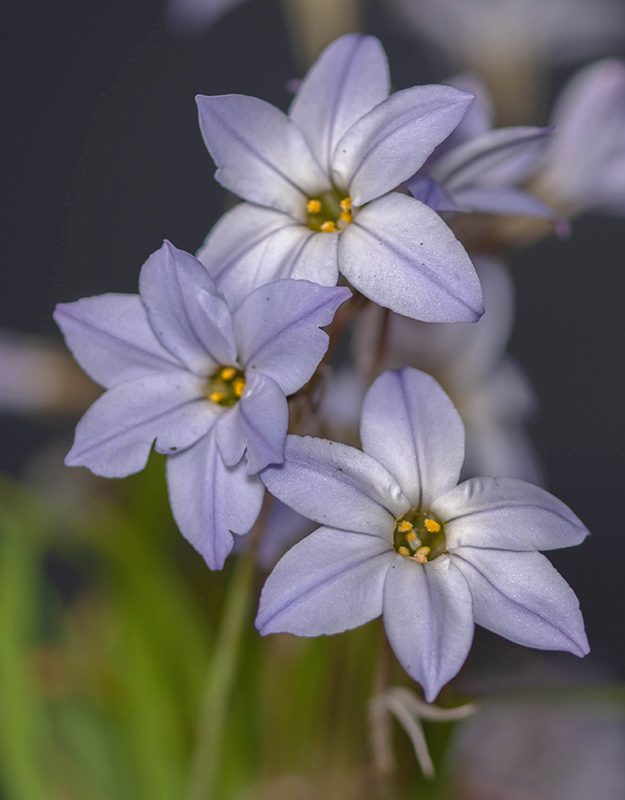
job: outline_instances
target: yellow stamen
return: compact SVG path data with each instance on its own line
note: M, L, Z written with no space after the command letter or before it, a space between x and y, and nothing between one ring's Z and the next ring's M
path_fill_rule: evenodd
M400 547L399 547L397 552L402 555L404 556L408 556L410 555L410 551L408 547L402 546Z
M430 533L435 533L441 531L441 525L434 520L430 519L425 519L424 524L427 529Z
M221 370L221 377L225 380L231 380L236 374L237 370L233 367L223 367Z
M414 531L411 531L406 534L406 540L410 543L414 542L417 538L417 537Z
M340 215L340 219L348 223L350 223L353 221L353 217L351 213L346 211L342 211Z
M321 202L317 199L311 199L307 205L307 211L312 214L318 214L322 210L322 206Z
M431 548L427 547L428 546L423 546L418 549L414 557L418 562L422 564L427 561L427 556L431 553Z
M238 378L233 381L232 385L235 393L238 397L241 397L244 391L245 387L245 380L242 378Z
M212 393L208 395L208 399L212 401L217 403L224 399L225 395L221 392L212 392Z
M325 221L321 226L321 231L324 232L334 232L337 230L336 225L333 221Z
M398 530L403 533L410 531L412 531L413 527L412 523L406 520L405 520L398 524Z
M346 197L340 201L340 208L341 208L343 212L348 212L350 211L352 207L352 203L350 198Z

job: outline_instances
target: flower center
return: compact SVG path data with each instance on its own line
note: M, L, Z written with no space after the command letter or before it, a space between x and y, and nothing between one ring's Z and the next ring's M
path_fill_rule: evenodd
M434 515L424 509L412 509L396 520L394 535L394 545L397 552L403 556L412 558L422 564L438 557L446 551L446 541L444 531L444 524Z
M338 191L334 189L308 201L307 206L307 216L306 223L310 229L319 232L334 232L343 230L353 219L351 211L351 198L341 196Z
M206 398L224 407L233 407L243 394L245 387L245 380L244 373L236 367L230 366L221 366L208 380L206 388Z

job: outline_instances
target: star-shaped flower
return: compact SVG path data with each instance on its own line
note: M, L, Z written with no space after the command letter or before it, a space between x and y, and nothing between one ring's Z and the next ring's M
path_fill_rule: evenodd
M103 477L123 477L143 469L153 444L158 452L168 454L167 477L172 510L183 535L197 548L212 569L220 569L233 544L232 532L246 534L257 519L265 490L256 473L268 464L281 462L288 423L287 397L308 382L328 347L328 335L318 327L330 324L338 307L351 294L345 287L325 288L306 281L283 280L252 293L233 314L202 265L192 256L166 243L144 263L140 276L139 295L107 294L58 305L54 316L78 362L93 379L107 389L77 425L75 442L65 461L69 466L85 466Z
M325 50L302 83L287 115L262 100L238 95L198 97L200 124L206 144L218 167L216 177L221 184L248 201L235 207L218 222L198 255L228 299L236 306L254 287L283 277L304 278L329 286L337 283L339 271L365 296L404 315L428 321L475 321L483 311L479 280L463 247L440 217L425 204L395 189L412 175L460 121L473 96L448 86L418 86L389 95L390 87L387 59L376 38L350 34L337 40Z
M470 649L475 622L519 644L542 649L566 650L581 656L589 652L582 619L575 593L539 551L578 544L588 535L584 526L565 505L539 487L513 479L474 478L456 486L464 452L462 423L450 400L431 377L410 367L397 372L387 371L374 382L364 401L361 426L362 451L326 440L289 436L283 466L266 468L261 475L268 489L286 504L323 525L287 552L264 584L256 625L262 634L284 632L305 636L339 633L382 615L390 643L406 671L423 686L428 702L459 671Z

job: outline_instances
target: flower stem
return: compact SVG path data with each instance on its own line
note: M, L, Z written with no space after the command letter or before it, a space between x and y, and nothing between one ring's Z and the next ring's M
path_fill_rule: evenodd
M255 547L249 547L236 563L226 598L225 608L217 642L209 669L197 733L195 749L192 758L187 796L187 800L213 800L220 759L224 728L246 623L251 605L254 571Z

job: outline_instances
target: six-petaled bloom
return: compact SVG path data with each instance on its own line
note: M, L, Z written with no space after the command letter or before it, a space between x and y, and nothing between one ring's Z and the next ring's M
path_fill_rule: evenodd
M582 657L589 651L578 601L570 587L539 551L579 544L588 532L566 505L539 487L514 479L474 478L457 485L465 449L462 421L446 394L431 377L410 367L383 373L370 387L363 405L360 431L363 451L327 440L287 436L284 464L267 468L260 474L268 489L289 506L323 525L287 552L272 572L263 588L256 625L262 634L287 632L302 636L330 634L352 629L382 615L389 642L406 671L423 686L427 701L433 701L442 686L457 674L470 649L475 623L520 644L541 649L565 650Z
M247 297L234 314L202 265L194 257L166 243L148 259L141 270L138 295L107 294L58 305L54 316L79 364L96 381L107 389L78 423L74 444L65 462L71 466L83 465L104 477L122 477L143 469L152 447L168 455L167 476L172 511L183 535L195 546L212 569L221 568L233 545L232 533L248 533L259 513L265 489L256 473L270 463L281 463L288 424L287 397L308 382L326 351L330 337L319 327L330 324L338 307L351 295L345 287L326 288L306 281L283 280L261 288Z
M421 167L431 153L459 123L474 96L445 85L418 86L391 94L387 59L378 39L351 34L335 41L323 53L303 81L287 115L260 99L238 95L198 96L200 124L204 140L217 165L216 180L245 200L220 219L198 255L227 298L235 305L260 284L286 277L309 279L323 285L336 285L340 271L364 296L399 313L425 321L476 321L483 312L480 284L468 255L441 217L426 204L397 189Z

